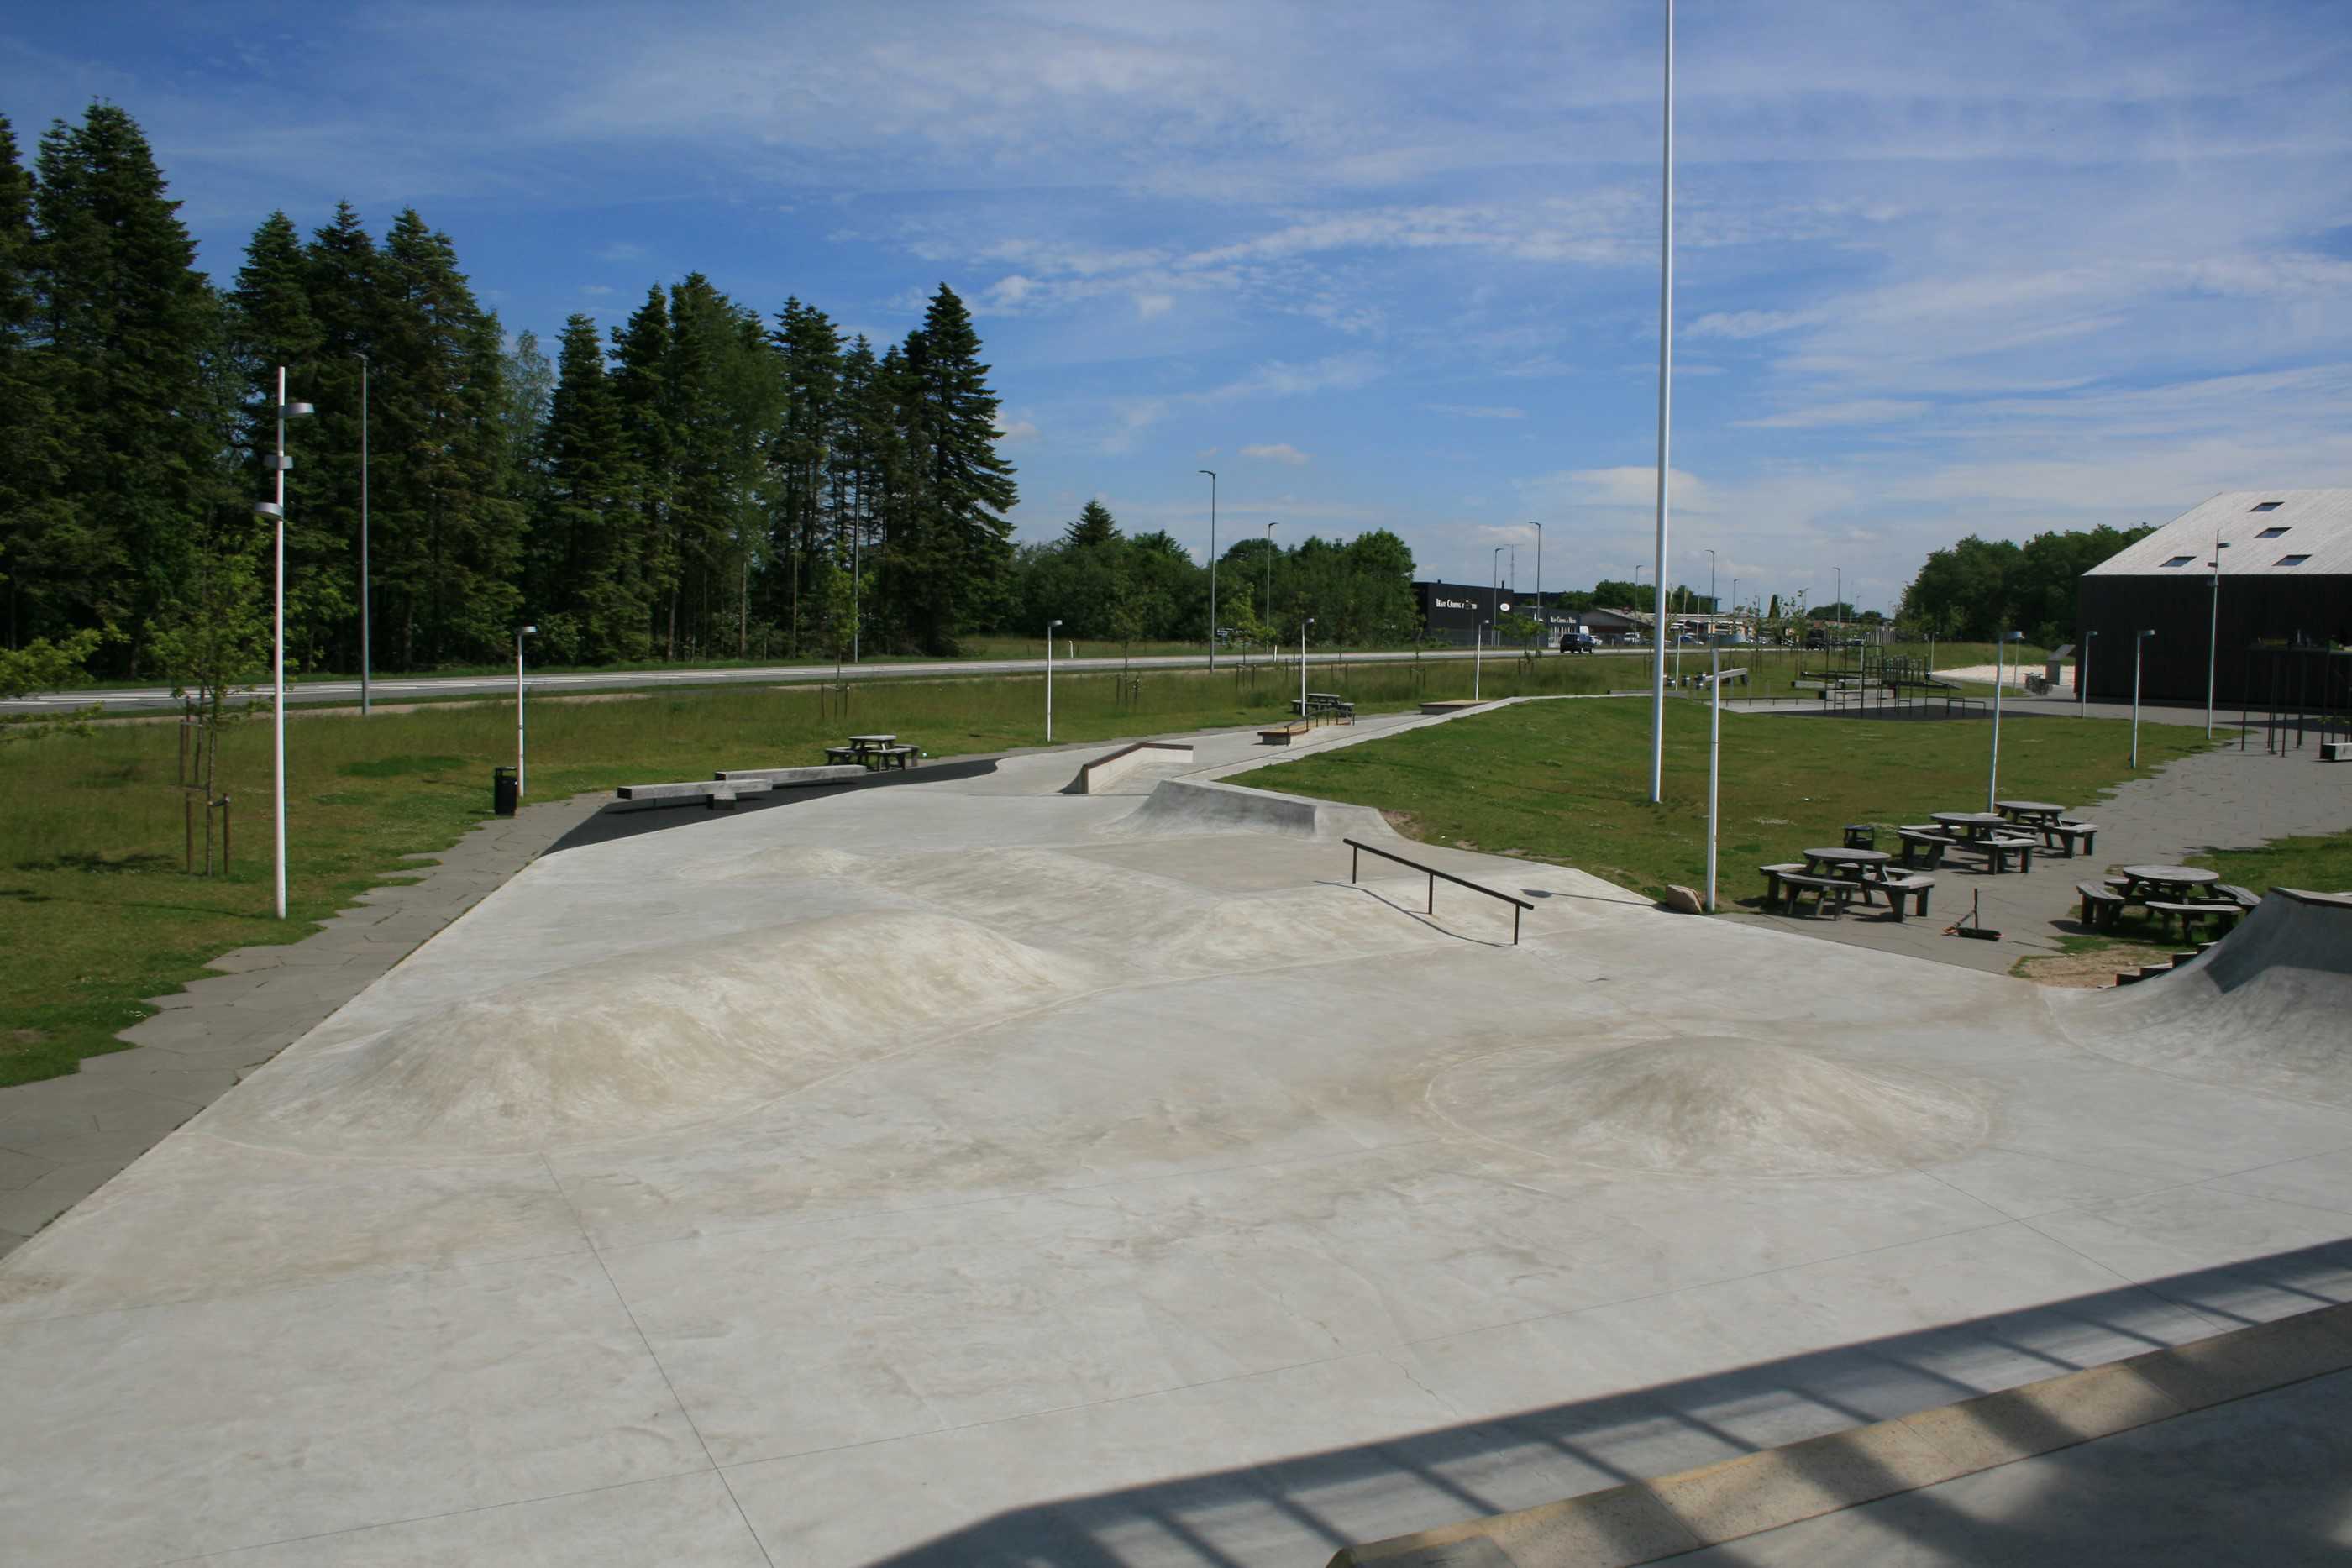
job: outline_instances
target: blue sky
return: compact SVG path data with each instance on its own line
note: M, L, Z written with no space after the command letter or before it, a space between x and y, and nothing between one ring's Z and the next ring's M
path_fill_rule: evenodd
M1660 6L1652 0L1519 5L989 4L604 5L226 4L20 7L0 28L0 105L24 138L104 95L145 126L218 276L273 205L311 228L347 196L378 232L403 204L450 233L478 288L509 325L551 339L573 309L616 324L651 284L695 269L766 311L794 292L879 340L901 337L941 279L972 303L1002 397L1024 536L1048 535L1097 494L1130 528L1162 527L1205 545L1205 465L1219 469L1224 533L1400 531L1427 573L1484 580L1494 544L1517 541L1519 584L1534 585L1531 518L1544 522L1546 585L1580 586L1649 559L1656 392ZM1704 588L1714 548L1722 586L1830 599L1835 566L1858 604L1890 606L1927 551L1957 537L2164 519L2221 489L2352 483L2352 5L1685 0L1678 42L1675 577Z

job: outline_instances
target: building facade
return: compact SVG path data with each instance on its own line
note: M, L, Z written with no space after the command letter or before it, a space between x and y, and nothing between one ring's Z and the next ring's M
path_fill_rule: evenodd
M2216 704L2262 706L2273 698L2282 648L2318 649L2352 643L2352 489L2236 491L2214 497L2084 573L2078 587L2078 656L2088 658L2087 691L2100 700L2130 700L2137 644L2142 695L2158 701L2202 701L2207 695L2210 656Z

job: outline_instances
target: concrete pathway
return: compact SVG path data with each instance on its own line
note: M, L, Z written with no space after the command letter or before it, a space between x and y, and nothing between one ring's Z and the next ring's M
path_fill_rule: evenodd
M2065 936L2080 933L2078 884L2125 864L2171 863L2206 851L2252 846L2284 837L2326 834L2352 830L2352 768L2319 762L2315 744L2284 755L2266 754L2258 732L2245 751L2230 747L2186 758L2094 800L2070 802L2075 816L2100 825L2095 852L2072 858L2037 854L2032 873L1991 874L1949 860L1937 871L1930 917L1895 924L1883 912L1830 919L1734 909L1726 917L1829 940L2001 973L2023 957L2056 952ZM1962 940L1942 933L1969 909L1972 894L1978 898L1983 923L2003 934L1999 942ZM1982 808L1981 775L1971 783L1956 783L1950 793L1951 810ZM2021 710L2021 719L2034 724L2068 722L2069 704L2063 713L2032 706Z
M119 1035L142 1049L84 1059L79 1073L0 1090L0 1256L81 1200L255 1069L335 1011L605 804L610 796L600 792L526 807L514 818L487 820L448 851L406 857L432 863L416 882L373 889L300 943L238 948L211 962L219 974L147 1001L162 1010Z

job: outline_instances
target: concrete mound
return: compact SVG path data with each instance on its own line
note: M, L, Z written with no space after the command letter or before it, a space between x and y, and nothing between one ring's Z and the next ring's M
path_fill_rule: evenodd
M707 883L761 878L776 879L859 878L868 871L871 862L859 854L819 844L785 844L712 863L687 868L680 874L691 880Z
M2057 1020L2076 1044L2111 1059L2200 1082L2248 1088L2352 1108L2352 894L2273 889L2229 936L2186 966L2133 986L2096 991L2045 993Z
M1984 1143L1990 1130L1990 1096L1980 1092L1900 1067L1842 1060L1735 1036L1641 1042L1591 1056L1550 1044L1508 1051L1465 1062L1442 1074L1431 1086L1430 1103L1471 1131L1542 1155L1646 1173L1852 1177L1952 1160Z
M1370 808L1334 804L1206 780L1163 779L1135 810L1097 830L1108 836L1144 836L1259 832L1334 841L1348 836L1362 838L1396 836L1378 812Z
M881 911L794 923L547 975L317 1054L280 1061L217 1108L211 1130L243 1142L347 1154L521 1153L670 1129L746 1109L852 1066L947 1031L1091 990L1101 977L1084 963L1032 949L966 921L919 911Z

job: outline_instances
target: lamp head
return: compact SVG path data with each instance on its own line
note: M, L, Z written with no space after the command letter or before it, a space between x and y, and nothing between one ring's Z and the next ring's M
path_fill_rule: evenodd
M1048 630L1057 629L1063 623L1062 620L1057 619L1048 621Z
M526 624L520 628L518 635L522 636L536 634L538 629L535 624Z
M279 418L296 418L312 415L315 412L314 404L305 402L291 402L278 405L278 412Z
M253 503L253 511L257 516L279 521L283 520L285 515L282 506L273 501L265 500Z

